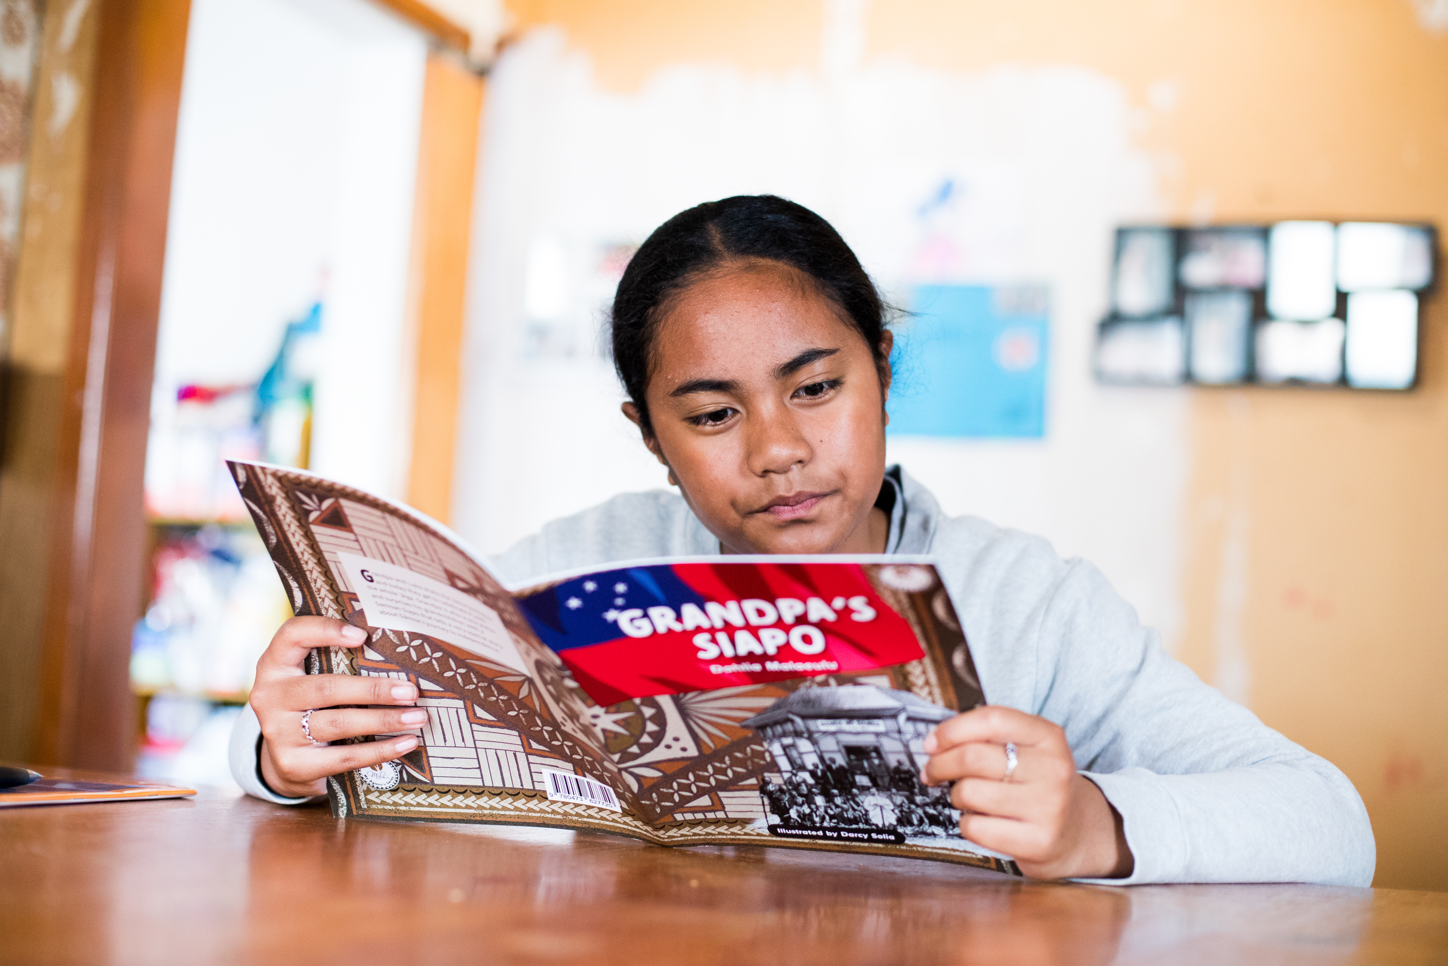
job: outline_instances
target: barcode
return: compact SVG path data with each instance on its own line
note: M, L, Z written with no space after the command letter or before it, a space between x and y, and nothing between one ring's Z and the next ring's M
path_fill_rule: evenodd
M564 801L579 804L600 806L616 811L623 811L612 788L605 784L589 778L551 770L545 772L549 800Z

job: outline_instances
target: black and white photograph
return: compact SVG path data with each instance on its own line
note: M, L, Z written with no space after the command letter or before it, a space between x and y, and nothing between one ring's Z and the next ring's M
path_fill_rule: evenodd
M926 701L906 691L861 684L800 688L741 724L760 732L779 771L760 784L770 831L777 836L905 842L909 840L959 838L959 812L949 805L949 787L927 788L918 777L926 758L921 743L937 724L954 716L955 712Z

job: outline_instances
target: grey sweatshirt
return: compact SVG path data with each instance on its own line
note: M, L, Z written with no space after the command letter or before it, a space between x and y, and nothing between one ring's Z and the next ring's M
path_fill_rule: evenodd
M1140 625L1135 612L1090 563L1059 559L1047 541L969 517L947 518L931 493L897 467L890 468L886 484L891 523L886 552L933 555L957 609L988 701L1049 719L1064 728L1078 769L1095 783L1121 816L1135 863L1132 876L1107 883L1294 881L1369 886L1375 869L1375 843L1366 810L1355 788L1338 769L1272 730L1161 650L1157 633ZM500 576L517 586L544 574L635 559L719 553L719 543L675 493L655 492L621 495L588 511L550 523L493 562ZM249 707L236 724L231 747L232 772L249 794L288 805L303 800L278 797L260 782L257 772L258 725Z

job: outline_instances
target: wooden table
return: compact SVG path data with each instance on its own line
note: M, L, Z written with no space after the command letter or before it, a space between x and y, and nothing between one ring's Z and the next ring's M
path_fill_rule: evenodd
M334 820L322 806L291 809L205 791L195 800L38 807L0 811L0 963L523 963L716 964L991 963L1448 963L1448 894L1303 886L1191 886L1108 888L1024 882L945 864L760 848L666 849L601 834L539 829Z

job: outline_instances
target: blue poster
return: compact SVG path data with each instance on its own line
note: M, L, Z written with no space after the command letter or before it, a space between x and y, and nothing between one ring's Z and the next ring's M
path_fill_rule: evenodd
M1045 429L1045 400L1048 333L1048 300L1044 288L947 285L926 285L912 291L911 315L895 328L896 340L891 359L895 376L887 409L890 415L889 434L956 438L1043 438Z

